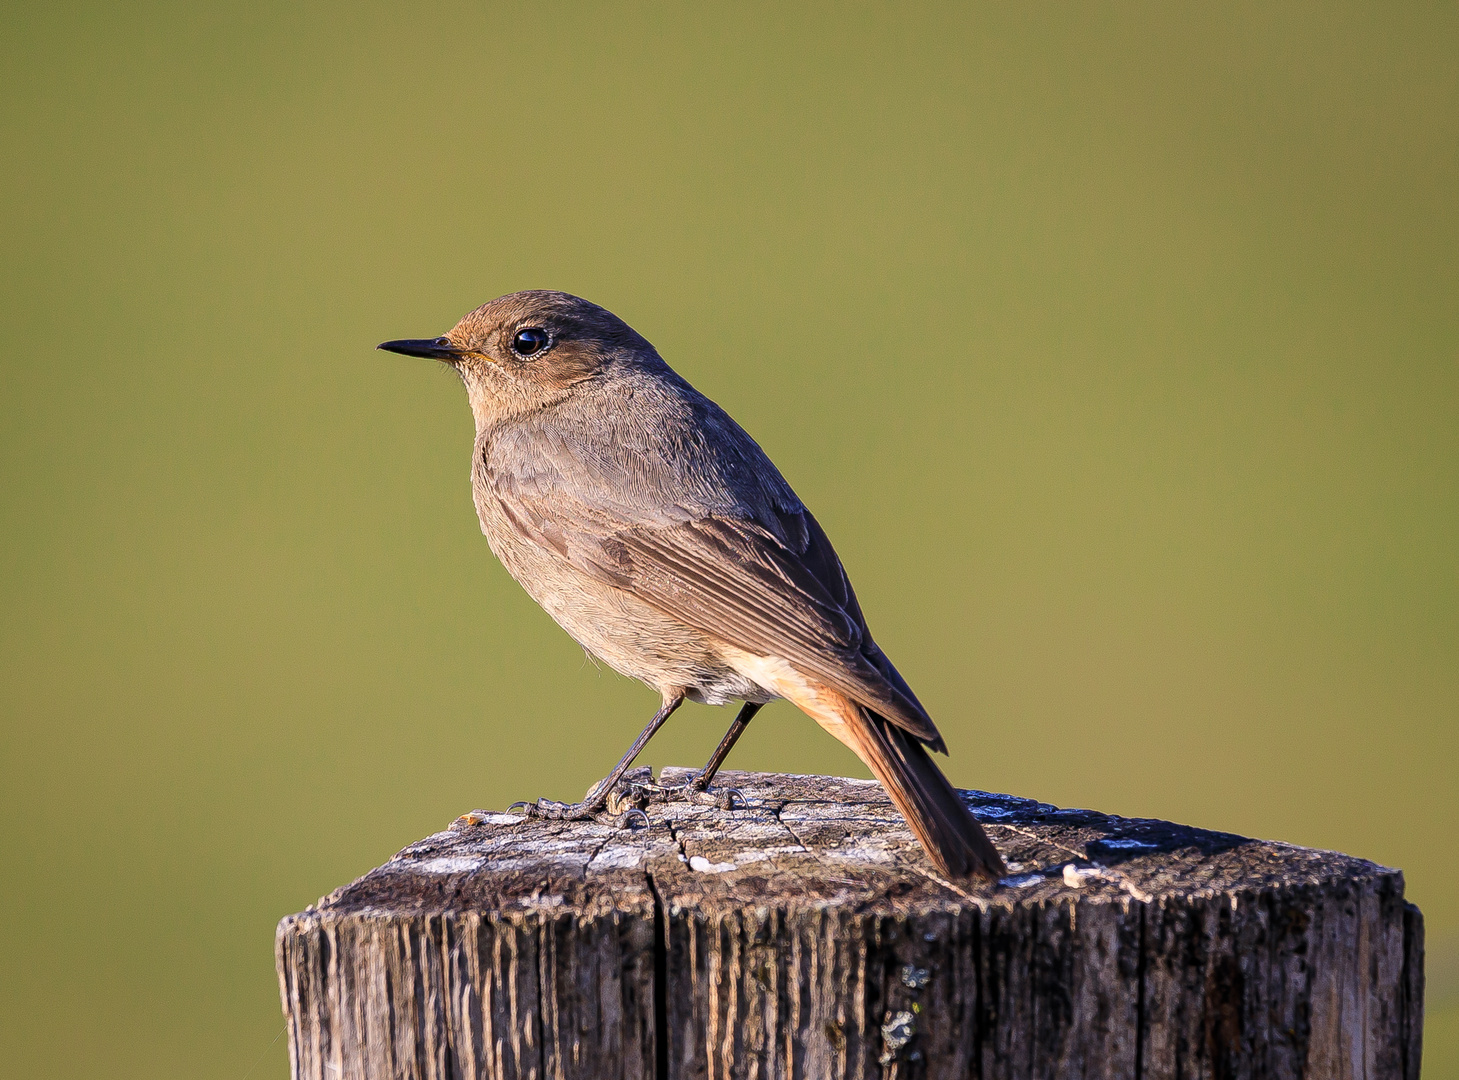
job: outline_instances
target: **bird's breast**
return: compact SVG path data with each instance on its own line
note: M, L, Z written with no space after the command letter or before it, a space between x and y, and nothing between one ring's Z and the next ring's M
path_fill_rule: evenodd
M572 564L563 547L534 539L535 532L514 519L510 503L496 492L488 475L478 475L474 484L474 499L483 534L496 557L527 594L590 654L619 673L646 683L664 696L686 693L692 700L718 705L734 700L769 701L777 695L724 658L725 644L653 607L630 592L607 583Z

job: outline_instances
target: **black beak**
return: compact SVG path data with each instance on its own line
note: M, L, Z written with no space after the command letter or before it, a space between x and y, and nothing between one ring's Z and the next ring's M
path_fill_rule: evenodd
M402 339L387 341L378 345L376 349L412 356L450 361L458 360L463 351L452 343L446 336L433 339Z

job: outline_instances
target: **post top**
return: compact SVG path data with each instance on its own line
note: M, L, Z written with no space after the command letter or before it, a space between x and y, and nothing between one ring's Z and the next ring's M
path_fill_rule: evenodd
M1000 881L949 881L935 871L878 783L866 779L724 770L715 787L740 789L748 805L729 810L683 802L649 805L649 825L623 829L600 821L552 822L499 812L472 811L444 830L410 845L384 864L284 923L337 916L528 912L597 915L612 911L650 914L656 897L668 909L728 910L755 907L786 909L832 906L894 916L966 906L1011 908L1051 903L1154 903L1168 897L1230 896L1233 907L1263 891L1351 880L1403 895L1402 873L1354 857L1147 819L1130 819L975 790L962 793L1009 864L1010 876ZM659 781L681 784L691 770L669 767Z

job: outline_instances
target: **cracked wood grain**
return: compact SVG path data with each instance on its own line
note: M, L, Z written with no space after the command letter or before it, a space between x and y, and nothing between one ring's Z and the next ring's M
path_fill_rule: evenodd
M723 771L719 782L743 789L749 805L732 811L687 804L650 805L650 826L623 831L599 822L542 822L477 811L280 924L275 948L295 1078L628 1078L1095 1077L1182 1078L1417 1078L1422 1017L1422 915L1404 900L1402 874L1358 859L1155 821L1126 819L980 792L964 793L1011 866L1004 883L940 880L878 785L866 780ZM685 770L665 769L662 780L682 781Z

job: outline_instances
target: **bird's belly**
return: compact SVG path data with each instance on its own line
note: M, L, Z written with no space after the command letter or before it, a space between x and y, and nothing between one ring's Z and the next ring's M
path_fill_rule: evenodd
M723 645L713 638L670 617L627 592L592 578L558 556L505 531L484 530L494 553L518 583L587 652L619 673L640 680L668 698L682 693L691 700L715 706L739 699L764 703L778 696L725 662Z

